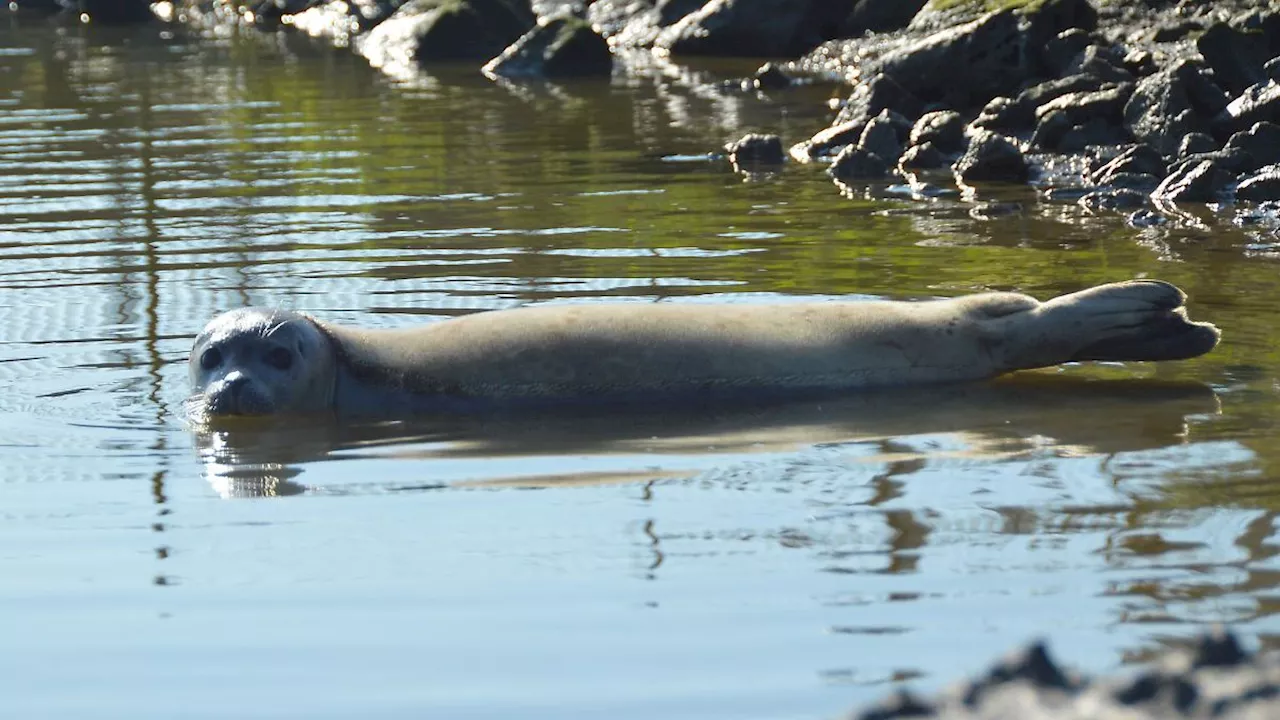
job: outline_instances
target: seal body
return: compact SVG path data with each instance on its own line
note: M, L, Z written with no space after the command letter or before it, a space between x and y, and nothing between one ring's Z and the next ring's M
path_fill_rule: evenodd
M771 304L592 304L537 307L479 313L409 329L375 330L336 326L291 312L243 309L214 318L197 339L189 364L198 402L208 415L301 412L329 409L345 414L384 415L522 405L615 402L677 403L738 395L828 393L873 388L982 380L1010 371L1080 360L1172 360L1203 354L1219 341L1216 327L1186 320L1183 292L1160 281L1133 281L1100 286L1045 302L1017 293L986 293L945 300L914 302L806 302ZM297 356L285 362L280 348L295 347Z

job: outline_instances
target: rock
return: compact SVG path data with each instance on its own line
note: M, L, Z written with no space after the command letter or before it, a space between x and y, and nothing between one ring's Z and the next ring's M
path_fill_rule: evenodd
M1153 199L1177 202L1211 202L1216 200L1218 195L1233 179L1232 174L1220 168L1212 160L1203 160L1175 170L1165 178L1151 195Z
M1242 648L1234 635L1228 632L1222 626L1217 626L1202 635L1198 638L1191 664L1192 668L1219 667L1230 667L1243 664L1249 659L1248 654Z
M525 34L483 67L483 72L490 77L535 77L610 76L613 60L607 41L584 20L570 16L563 16L537 26Z
M1051 151L1057 149L1061 141L1073 126L1064 111L1050 111L1041 116L1029 141L1029 146L1042 151Z
M1211 101L1211 92L1203 85L1210 82L1205 76L1201 67L1190 61L1183 60L1170 68L1153 74L1139 81L1123 110L1125 126L1137 140L1151 145L1163 155L1173 155L1182 139L1188 133L1208 131L1210 125L1199 110L1204 103Z
M890 165L896 164L903 151L903 140L910 128L909 123L904 131L888 116L889 110L885 112L868 122L861 135L858 144L859 148L877 156Z
M1049 74L1056 77L1062 77L1070 74L1067 70L1069 66L1080 54L1087 47L1093 44L1093 37L1089 32L1076 28L1071 28L1062 32L1047 42L1041 52L1041 62Z
M1280 200L1280 167L1273 165L1264 168L1240 181L1235 192L1236 199L1240 201L1252 201L1257 202L1275 200Z
M904 116L914 118L922 114L924 105L922 101L887 74L878 73L869 80L856 86L838 115L834 124L842 124L852 121L866 122L886 109L892 109Z
M933 705L917 697L907 690L899 690L887 699L850 716L849 720L893 720L903 718L927 717L935 715L935 709Z
M1269 122L1259 122L1247 130L1234 134L1222 148L1231 155L1237 150L1249 162L1238 170L1253 170L1263 166L1280 162L1280 126Z
M1109 124L1120 125L1123 120L1123 110L1135 87L1132 83L1125 83L1090 92L1070 92L1040 105L1036 110L1037 116L1060 110L1064 113L1071 125L1078 126L1096 120Z
M1147 202L1147 194L1138 190L1126 188L1118 188L1093 191L1076 200L1078 205L1092 211L1109 211L1138 208L1145 206Z
M963 152L965 144L964 126L962 116L956 111L943 110L926 113L919 118L913 126L908 137L909 145L916 146L931 142L941 153L950 154Z
M1174 173L1181 171L1198 163L1206 161L1211 162L1217 167L1234 175L1243 172L1260 167L1261 163L1255 163L1247 153L1238 148L1225 148L1205 153L1189 155L1174 162L1170 167L1169 172Z
M1021 92L1017 99L1018 104L1027 109L1028 114L1027 123L1031 122L1035 119L1036 111L1043 105L1067 94L1093 91L1098 90L1102 82L1094 76L1082 74L1077 74L1039 83L1028 88Z
M616 48L644 48L651 47L661 31L702 7L707 0L659 0L655 5L631 0L596 0L588 4L585 18Z
M1031 106L1019 102L1010 98L1001 96L992 99L985 106L970 126L976 129L985 129L995 131L1013 132L1028 126L1034 118Z
M1018 182L1026 182L1029 177L1029 167L1022 153L1014 143L1004 136L988 131L979 131L973 137L965 153L953 164L952 169L958 181L962 184L971 185L976 183L997 181Z
M837 155L826 172L834 178L841 181L865 179L879 179L885 176L889 168L888 164L881 158L859 147L848 146Z
M810 140L794 145L790 150L790 155L799 162L808 162L828 155L840 148L856 144L859 140L867 121L859 121L855 120L827 128L814 135Z
M1088 148L1099 146L1110 146L1130 143L1132 139L1124 129L1107 120L1100 118L1095 118L1073 126L1058 139L1057 148L1060 152L1071 153L1077 153L1082 152Z
M928 0L856 0L851 10L840 26L839 37L856 37L869 32L884 32L896 30L906 27L911 20L925 5Z
M1140 49L1134 49L1124 55L1123 62L1123 67L1136 77L1144 77L1154 73L1159 69L1154 55L1150 52Z
M1195 46L1212 70L1219 83L1232 94L1240 94L1253 85L1262 83L1269 79L1263 71L1263 65L1275 55L1265 38L1259 33L1238 30L1221 21L1210 25L1195 42Z
M782 70L774 63L766 63L757 70L752 79L752 85L755 89L764 91L785 89L791 86L793 82L792 78Z
M1129 226L1140 229L1160 226L1168 222L1164 216L1148 209L1141 209L1132 213L1126 218L1126 222Z
M1276 57L1265 63L1263 67L1263 72L1264 78L1276 81L1280 81L1280 57Z
M391 16L363 35L356 38L355 48L375 66L391 71L412 70L427 63L454 60L486 60L495 56L535 25L534 17L526 4L505 0L410 0L398 8Z
M926 141L922 144L910 146L899 158L899 169L904 171L935 170L944 167L947 161L945 156L931 141Z
M1124 66L1123 55L1117 52L1114 48L1094 44L1087 47L1068 65L1064 74L1068 75L1077 74L1096 78L1098 82L1119 83L1134 81L1134 77Z
M775 171L783 165L785 160L781 139L775 134L747 134L738 140L725 146L734 170L746 174L754 174Z
M1178 146L1176 153L1176 157L1183 158L1193 154L1206 153L1219 149L1217 143L1209 134L1196 132L1184 135Z
M1246 128L1258 122L1273 122L1280 121L1280 83L1269 80L1249 87L1229 103L1225 108L1213 121L1213 128L1223 135Z
M834 17L847 17L853 6L853 0L709 0L706 4L662 30L653 42L654 48L675 55L764 56L799 56L831 37L834 27L823 28L824 21Z
M1098 185L1115 184L1115 178L1122 174L1150 176L1157 179L1165 176L1168 169L1161 155L1148 145L1136 144L1126 148L1115 157L1108 161L1089 175L1089 181Z

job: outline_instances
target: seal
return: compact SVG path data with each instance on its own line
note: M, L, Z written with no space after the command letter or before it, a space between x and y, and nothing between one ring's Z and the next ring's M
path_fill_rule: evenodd
M844 301L759 304L589 304L544 306L478 313L407 329L362 329L333 325L296 312L251 308L232 310L213 319L197 337L188 362L194 394L188 407L196 418L326 412L362 416L462 412L508 407L616 403L678 404L734 397L821 395L865 389L985 380L1012 371L1079 361L1162 361L1195 357L1215 348L1221 333L1212 325L1187 319L1184 292L1162 281L1138 280L1097 286L1042 302L1024 294L997 292L926 301Z

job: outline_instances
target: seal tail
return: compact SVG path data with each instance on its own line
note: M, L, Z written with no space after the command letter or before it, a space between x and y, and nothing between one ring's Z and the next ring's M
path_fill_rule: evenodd
M1080 332L1074 339L1075 349L1060 361L1158 361L1187 359L1208 353L1219 343L1220 332L1213 324L1189 320L1184 305L1187 295L1174 285L1157 280L1136 280L1103 285L1055 298L1043 304L1039 311L1065 321L1065 326Z

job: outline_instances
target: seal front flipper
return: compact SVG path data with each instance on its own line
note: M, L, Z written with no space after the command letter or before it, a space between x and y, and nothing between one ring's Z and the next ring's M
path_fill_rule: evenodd
M1217 346L1221 333L1213 324L1190 321L1183 306L1187 296L1172 284L1154 280L1136 280L1103 285L1054 298L1027 315L1034 328L1027 336L1043 338L1039 346L1026 347L1019 368L1041 367L1071 361L1157 361L1186 359L1205 354Z

